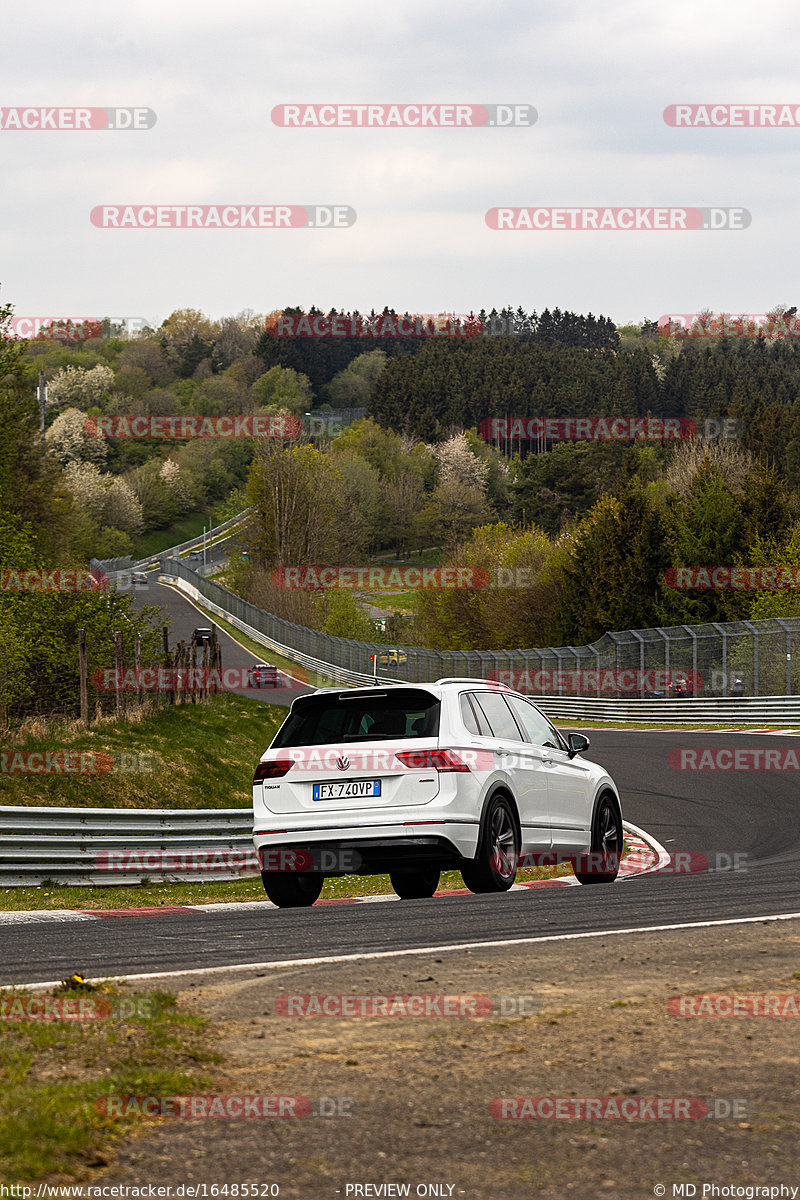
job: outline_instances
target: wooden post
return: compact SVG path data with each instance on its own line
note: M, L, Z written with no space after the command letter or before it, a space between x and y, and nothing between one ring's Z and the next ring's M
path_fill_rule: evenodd
M208 694L208 687L207 689L209 667L211 655L210 654L210 645L207 641L203 643L202 666L202 673L200 681L200 699L203 700L207 698Z
M169 630L167 626L162 626L163 655L163 666L165 671L169 672L172 666L169 645ZM164 690L166 693L168 704L174 704L174 683L168 676L166 681Z
M122 689L123 668L122 643L122 635L121 631L114 631L115 684L116 714L118 719L124 718L124 705Z
M141 640L140 636L136 636L134 640L134 654L135 670L137 682L137 704L140 708L144 701L141 672L142 668L141 657Z
M80 720L85 727L89 727L88 686L87 653L86 648L86 628L80 628L78 632L79 667L80 683Z

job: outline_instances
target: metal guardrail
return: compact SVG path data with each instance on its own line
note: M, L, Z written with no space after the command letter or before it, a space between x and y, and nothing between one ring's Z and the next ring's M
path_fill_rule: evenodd
M167 557L177 558L183 551L203 547L203 535L201 534L151 556L142 562L155 562ZM215 537L239 524L253 509L247 508L213 529L206 531L206 544L210 546ZM135 564L136 568L142 564Z
M640 699L626 700L558 697L532 695L531 699L553 720L584 720L638 722L672 724L699 722L738 724L764 724L800 726L800 697L685 698L678 700L656 699Z
M92 559L90 565L104 570L110 575L121 573L128 574L135 570L140 570L165 558L177 557L185 550L196 548L203 545L203 535L201 534L132 563L130 556L123 558L102 560ZM221 533L233 528L253 510L248 508L212 529L207 531L205 536L208 544Z
M156 881L227 881L259 875L259 868L252 840L252 809L162 810L71 808L14 806L0 808L0 886L31 886L49 881L74 885L112 885ZM175 867L180 858L196 864L196 870ZM201 870L198 855L206 854L205 867ZM139 852L133 861L131 852Z
M32 886L48 882L79 886L111 886L146 882L221 882L258 876L260 871L252 840L252 809L152 810L23 807L0 807L0 886ZM136 871L97 866L119 851L137 852L144 865L164 852L173 856L197 854L230 855L243 865L234 871L217 870L213 862L200 871L159 869L152 865ZM642 837L642 831L625 823L626 832Z
M402 682L395 679L350 670L300 652L271 638L255 627L250 625L225 608L207 598L191 582L178 576L168 575L163 577L159 577L159 581L168 582L177 586L180 591L187 595L200 607L209 612L222 618L253 641L297 663L306 669L315 671L337 683L352 684L393 683Z

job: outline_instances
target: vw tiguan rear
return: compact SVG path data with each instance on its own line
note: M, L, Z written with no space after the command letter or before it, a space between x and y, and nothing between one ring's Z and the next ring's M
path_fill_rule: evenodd
M254 840L267 896L280 907L307 907L319 897L325 876L388 873L395 891L404 899L429 897L436 891L442 869L457 869L473 892L505 891L514 883L520 858L557 854L572 860L581 883L610 882L616 877L622 848L621 806L615 784L602 768L579 757L589 739L573 733L567 742L527 697L482 680L452 679L429 684L321 690L297 699L253 775Z

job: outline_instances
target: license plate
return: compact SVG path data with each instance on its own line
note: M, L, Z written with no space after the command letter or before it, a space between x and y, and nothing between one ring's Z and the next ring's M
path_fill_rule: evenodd
M381 796L381 780L338 780L313 784L313 800L319 800L345 798L357 798L377 796Z

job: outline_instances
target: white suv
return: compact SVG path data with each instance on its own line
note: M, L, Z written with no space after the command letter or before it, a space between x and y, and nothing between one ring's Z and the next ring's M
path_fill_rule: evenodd
M437 890L441 869L457 869L472 892L505 891L513 884L522 856L526 863L570 860L581 883L612 882L617 876L623 841L621 805L615 783L601 767L578 756L590 743L585 736L572 732L566 740L529 698L486 680L442 679L430 684L323 689L298 698L257 767L253 780L254 840L267 896L280 907L307 907L319 897L325 875L389 873L394 890L403 898L430 897Z

